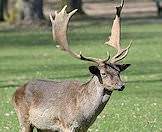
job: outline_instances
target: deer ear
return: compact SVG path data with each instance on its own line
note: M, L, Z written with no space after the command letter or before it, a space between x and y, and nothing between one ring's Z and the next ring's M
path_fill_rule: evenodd
M131 64L117 64L115 65L119 68L120 72L121 72L127 69Z
M97 76L101 84L103 84L102 78L100 74L100 71L97 66L91 66L90 65L89 70L92 74Z
M100 71L97 66L91 66L90 65L89 70L92 74L96 75L100 74Z

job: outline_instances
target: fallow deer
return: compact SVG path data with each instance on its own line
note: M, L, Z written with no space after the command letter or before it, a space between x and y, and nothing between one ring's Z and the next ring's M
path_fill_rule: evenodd
M126 48L121 48L120 43L120 16L124 1L122 1L121 5L116 8L116 16L112 28L111 35L106 43L107 44L117 49L117 53L111 59L110 55L107 59L100 59L88 57L83 56L82 54L78 54L72 51L69 47L67 36L68 24L70 19L77 9L69 13L70 14L66 13L66 5L59 13L55 12L55 21L53 18L51 13L50 15L50 19L52 23L53 36L59 45L61 49L67 52L74 57L81 60L88 61L95 63L96 65L88 67L93 76L88 82L83 84L78 81L61 81L39 80L34 80L30 81L23 86L17 89L13 96L12 101L18 117L21 128L21 132L32 132L35 127L39 132L86 132L93 123L104 108L109 99L111 95L113 90L121 91L125 88L124 84L120 78L120 72L124 71L130 64L123 64L117 63L121 60L127 56L130 45Z

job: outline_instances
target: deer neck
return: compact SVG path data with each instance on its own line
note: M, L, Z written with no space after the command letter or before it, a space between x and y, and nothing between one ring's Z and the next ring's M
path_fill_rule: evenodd
M101 112L105 106L108 101L110 97L112 92L109 92L106 90L105 89L101 83L99 82L98 77L94 76L90 81L83 85L82 86L83 90L82 92L82 96L80 101L82 109L82 110L84 117L88 122L87 124L91 125L95 120L96 118Z
M101 84L97 76L93 76L91 80L84 85L85 88L84 89L88 98L94 101L95 101L95 100L100 102L101 103L106 103L104 102L108 101L109 97L110 97L112 92L107 90L103 85L104 84ZM107 98L104 97L106 96Z

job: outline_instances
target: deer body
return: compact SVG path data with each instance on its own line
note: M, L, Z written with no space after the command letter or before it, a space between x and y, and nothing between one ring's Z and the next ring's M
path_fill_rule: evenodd
M122 8L124 4L124 0L123 0L120 6L116 8L117 10L115 19L113 23L111 34L108 41L105 43L111 46L117 50L117 54L110 59L110 55L106 60L89 57L86 57L81 54L78 54L72 51L69 47L67 36L67 32L68 26L69 21L72 16L77 10L74 10L68 14L66 12L66 5L59 13L55 12L55 21L50 14L50 19L52 23L53 36L61 49L65 51L75 58L85 61L89 61L98 65L90 66L89 69L93 76L91 80L86 83L82 84L77 81L62 81L60 82L44 80L36 80L30 81L22 87L16 90L16 92L14 93L12 101L18 117L21 128L21 132L32 132L34 127L40 132L86 132L96 119L96 118L101 112L105 106L109 99L113 90L121 91L125 88L124 84L120 78L120 72L124 71L130 64L122 64L116 63L121 60L127 56L130 45L126 48L122 48L120 45L120 15Z
M106 90L100 83L97 77L95 75L88 83L82 84L77 81L66 81L60 82L44 80L34 80L29 82L23 87L17 90L14 96L14 104L18 106L20 101L24 100L24 104L20 104L22 106L26 104L26 114L22 115L23 117L19 117L24 119L21 124L29 123L30 127L33 126L40 130L63 131L76 132L74 131L86 132L90 126L95 120L98 115L103 109L110 97L111 92ZM19 91L23 89L24 90L22 98L19 98ZM21 111L21 106L17 108L18 115L21 115L19 112ZM22 125L23 128L26 125Z

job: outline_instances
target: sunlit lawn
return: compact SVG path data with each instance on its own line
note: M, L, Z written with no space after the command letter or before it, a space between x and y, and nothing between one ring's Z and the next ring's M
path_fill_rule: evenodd
M124 61L124 62L133 64L127 71L123 73L123 78L126 82L126 89L122 92L115 91L112 96L106 107L95 122L90 129L90 131L107 132L158 132L162 131L162 25L155 22L154 23L135 23L131 20L127 21L125 20L122 24L122 42L124 48L133 39L133 43L128 56ZM34 78L63 80L61 79L73 79L85 81L90 77L88 70L89 63L82 62L73 58L55 47L55 43L52 39L50 28L44 29L12 29L11 31L6 29L0 31L0 131L5 132L18 132L19 126L17 118L13 108L10 102L11 97L17 86L21 85L27 81ZM114 52L112 48L108 48L103 44L110 32L111 25L111 21L108 22L104 20L98 21L93 20L88 22L84 21L79 23L77 22L73 23L70 29L70 45L77 53L81 50L84 55L96 57L105 58L108 50L112 53Z

